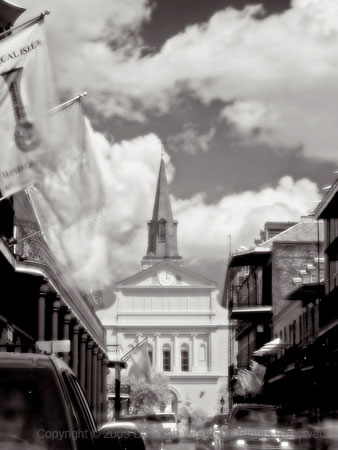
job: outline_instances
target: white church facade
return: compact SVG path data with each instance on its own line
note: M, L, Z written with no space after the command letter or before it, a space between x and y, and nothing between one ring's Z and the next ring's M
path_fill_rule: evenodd
M227 394L228 352L228 322L227 311L219 305L217 286L211 281L186 267L178 253L177 238L177 223L173 218L164 162L162 158L159 175L152 220L148 222L148 246L147 253L142 260L142 270L117 284L115 289L116 299L111 307L98 314L107 329L107 345L120 345L124 354L146 337L149 357L154 371L167 376L172 394L172 404L166 407L177 413L181 404L189 402L193 408L201 408L208 417L219 411L219 394L221 388L224 399Z

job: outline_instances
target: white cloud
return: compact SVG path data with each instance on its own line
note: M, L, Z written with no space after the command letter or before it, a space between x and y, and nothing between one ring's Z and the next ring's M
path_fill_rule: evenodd
M191 26L166 42L156 55L141 56L142 43L137 34L142 23L150 19L151 11L147 0L117 0L113 2L82 0L21 0L20 4L27 7L29 17L49 7L52 13L46 20L55 74L59 88L67 89L73 95L87 89L89 93L87 100L98 112L138 120L145 120L147 110L169 111L173 97L188 87L206 104L216 99L231 103L222 113L246 134L256 127L260 127L266 140L290 145L303 144L308 155L335 157L338 138L336 102L338 95L338 27L336 21L338 6L337 0L294 0L292 8L279 15L256 19L261 8L252 6L240 11L228 8L215 14L206 24ZM93 236L88 245L93 255L89 261L83 249L72 242L77 261L86 261L76 272L77 280L85 282L96 281L113 282L140 269L139 261L146 252L147 229L146 223L151 217L161 150L161 144L154 134L110 145L103 135L95 133L96 149L102 159L107 201L102 220L102 234ZM217 204L207 204L201 193L188 200L173 199L175 218L179 220L179 245L186 262L201 266L207 261L223 261L227 251L226 236L231 233L234 247L250 245L266 220L296 220L312 208L319 195L315 184L308 180L294 180L284 176L277 185L222 198ZM169 171L171 180L175 169L171 166Z
M141 57L142 43L137 35L141 25L151 17L151 9L146 1L119 0L114 2L81 0L65 1L20 0L31 12L50 7L52 14L46 19L58 85L74 93L89 90L88 102L107 116L117 115L136 120L145 120L147 108L161 112L169 110L173 97L188 87L206 104L215 99L234 102L226 114L236 120L233 110L237 108L238 125L243 127L243 105L259 105L262 113L254 118L262 132L268 131L264 138L274 144L279 141L282 145L303 145L308 155L335 159L338 139L336 100L338 96L338 81L337 61L338 47L337 0L294 0L290 9L278 15L257 18L261 10L260 6L248 6L242 12L229 7L213 15L208 23L192 26L168 40L157 54Z
M281 178L275 187L267 187L257 191L247 191L236 195L224 196L217 204L207 204L202 196L198 195L188 200L175 200L173 208L179 223L179 239L181 251L193 264L202 266L206 262L223 261L227 255L228 247L227 235L231 235L233 249L243 245L248 247L253 244L255 238L259 238L259 231L263 228L266 221L298 221L300 217L314 208L315 202L319 197L317 186L308 179L294 180L288 176Z
M162 147L158 138L152 134L110 145L101 133L94 133L95 147L102 167L106 196L106 205L101 216L101 227L86 240L86 248L82 246L77 233L70 239L69 244L76 269L74 273L78 282L83 286L96 287L101 283L106 286L129 276L141 269L140 260L146 254L147 242L147 221L151 219ZM279 180L277 185L264 188L258 191L248 191L235 195L224 196L218 203L208 204L201 193L185 200L172 198L174 217L179 221L178 232L179 249L187 264L192 266L203 274L207 264L223 264L228 252L227 243L227 235L231 234L233 247L250 246L258 236L266 221L284 221L297 220L314 207L314 202L320 197L316 185L307 179L295 180L287 176ZM173 179L174 169L167 154L166 156L169 178Z

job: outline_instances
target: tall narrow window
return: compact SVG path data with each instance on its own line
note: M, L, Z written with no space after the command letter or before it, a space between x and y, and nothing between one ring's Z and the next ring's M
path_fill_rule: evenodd
M165 242L166 240L166 221L163 219L161 219L158 224L158 237L160 242Z
M166 372L170 372L171 370L171 351L169 346L165 346L163 349L163 371Z
M189 372L189 350L187 349L182 348L181 351L181 371L184 372Z

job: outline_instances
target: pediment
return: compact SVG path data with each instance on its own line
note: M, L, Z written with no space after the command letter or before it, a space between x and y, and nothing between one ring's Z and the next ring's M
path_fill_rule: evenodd
M139 272L128 278L117 283L116 288L120 289L127 288L162 288L166 289L173 288L185 288L202 287L211 289L216 288L216 284L212 281L197 273L175 262L165 260Z

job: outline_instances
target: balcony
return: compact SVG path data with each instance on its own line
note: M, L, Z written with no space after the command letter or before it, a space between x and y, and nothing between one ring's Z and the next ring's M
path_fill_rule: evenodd
M294 345L284 350L284 354L280 358L270 361L267 366L266 378L268 383L272 383L291 374L303 372L311 370L321 361L322 357L318 352L318 350L314 344L310 344L307 342L308 345L302 346L298 345Z
M273 311L273 309L271 305L250 304L246 303L238 302L233 302L229 304L230 319L233 320L256 320L254 319L262 320L271 318Z

